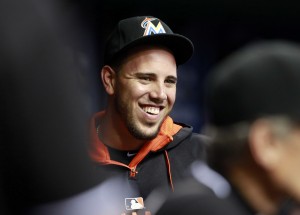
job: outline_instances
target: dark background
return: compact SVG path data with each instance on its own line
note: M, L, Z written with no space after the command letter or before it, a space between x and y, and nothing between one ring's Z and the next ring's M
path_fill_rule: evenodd
M140 15L150 15L158 17L170 26L174 32L185 35L193 41L195 48L194 56L184 65L179 68L177 99L172 115L175 121L181 121L191 125L198 131L202 128L204 118L202 96L204 79L214 65L234 51L250 42L266 39L285 39L299 42L300 38L298 4L287 1L240 1L236 0L224 1L208 0L202 1L154 0L150 1L122 0L99 1L93 0L30 0L26 1L10 0L0 0L0 122L0 214L20 214L26 208L42 203L66 198L90 188L103 181L106 175L94 170L86 151L89 133L86 124L91 114L103 108L105 104L105 95L100 84L99 73L102 66L102 54L105 41L110 32L120 19Z
M83 25L90 31L94 50L96 72L97 74L102 65L102 53L105 40L112 29L119 20L127 17L139 15L150 15L158 17L168 24L174 32L182 34L190 38L193 42L195 47L195 51L193 56L185 65L180 67L178 75L179 79L176 103L172 113L173 118L177 121L183 121L193 126L197 132L202 128L204 117L202 108L203 104L201 94L203 91L203 81L211 68L222 59L232 52L250 42L267 39L284 39L296 41L300 41L299 18L299 13L300 9L299 4L291 1L254 0L248 1L231 0L227 1L213 0L186 0L182 1L176 0L155 0L149 1L127 0L118 0L102 1L90 0L88 1L81 1L71 4L74 10L79 9L83 17Z

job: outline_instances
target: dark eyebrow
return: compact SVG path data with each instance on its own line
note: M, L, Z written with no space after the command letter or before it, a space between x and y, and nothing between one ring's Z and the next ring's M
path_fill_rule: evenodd
M135 73L136 76L156 76L156 74L152 73Z
M134 74L139 75L149 75L156 76L156 74L155 73L147 72L149 73L138 72ZM177 79L177 77L172 75L166 77L168 78L172 78Z

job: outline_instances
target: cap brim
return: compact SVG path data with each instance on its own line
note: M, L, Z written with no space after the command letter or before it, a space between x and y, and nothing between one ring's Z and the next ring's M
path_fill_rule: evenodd
M177 34L153 34L153 35L142 37L126 45L121 49L119 51L116 55L117 57L121 56L130 50L141 45L161 45L167 47L173 53L176 60L176 65L180 65L188 61L192 55L194 50L194 47L192 42L187 38L181 35Z

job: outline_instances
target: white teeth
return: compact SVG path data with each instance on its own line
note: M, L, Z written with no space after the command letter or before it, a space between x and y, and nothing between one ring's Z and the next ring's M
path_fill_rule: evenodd
M144 107L143 110L148 113L151 114L155 115L159 114L160 109L157 107Z

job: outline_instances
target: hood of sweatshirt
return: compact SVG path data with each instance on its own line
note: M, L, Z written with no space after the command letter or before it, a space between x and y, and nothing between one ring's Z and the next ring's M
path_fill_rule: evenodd
M164 121L156 138L152 140L145 143L131 162L129 166L136 166L139 162L143 160L150 151L155 152L164 150L172 148L179 144L185 138L192 133L192 127L182 124L174 123L171 117L168 116ZM116 164L124 166L128 166L112 160L111 159L107 147L102 143L98 136L96 129L99 122L106 112L102 111L95 114L91 121L91 145L90 154L92 159L96 162L103 164Z
M171 170L171 166L170 161L168 155L168 150L178 145L181 141L189 136L192 132L192 127L187 126L183 124L178 124L173 122L172 118L168 116L164 121L157 136L153 139L145 143L131 161L128 165L115 160L111 160L109 152L107 147L101 141L98 137L97 128L101 119L105 113L104 111L95 114L92 119L91 124L91 147L90 154L92 159L97 163L104 165L115 165L122 166L126 168L130 171L130 177L135 179L137 172L136 170L139 163L151 152L159 152L164 154L165 159L167 166L168 175L170 188L174 191L174 188Z

